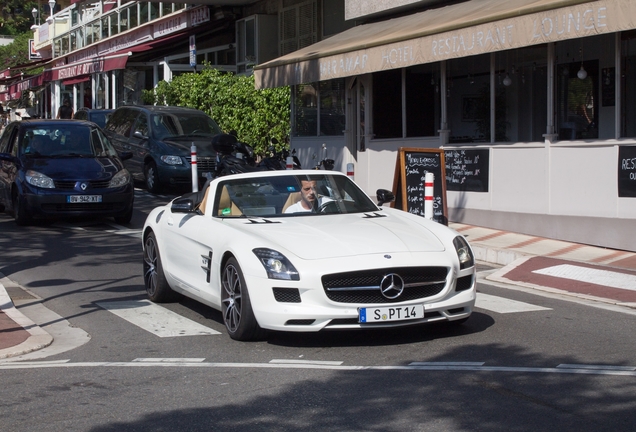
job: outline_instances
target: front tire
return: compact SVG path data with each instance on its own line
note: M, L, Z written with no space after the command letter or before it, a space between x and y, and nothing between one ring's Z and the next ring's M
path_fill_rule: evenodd
M255 340L263 338L265 334L264 330L260 328L254 316L246 284L241 270L236 259L232 257L226 263L224 267L221 279L222 287L221 295L223 319L229 335L233 340L246 341Z
M160 187L157 169L156 162L152 161L146 164L144 168L144 172L145 180L146 187L149 192L155 194L159 193L161 188Z
M144 282L147 294L150 300L157 303L163 303L176 301L182 296L173 291L170 287L165 277L162 266L158 245L156 239L155 234L151 232L146 238L144 242L144 253L143 266Z
M32 219L29 212L28 207L26 203L24 198L20 196L18 192L13 193L13 213L14 219L16 224L20 226L26 226L32 223Z
M132 218L133 212L133 207L131 206L130 208L124 215L120 216L114 217L114 219L117 224L124 225L129 224Z

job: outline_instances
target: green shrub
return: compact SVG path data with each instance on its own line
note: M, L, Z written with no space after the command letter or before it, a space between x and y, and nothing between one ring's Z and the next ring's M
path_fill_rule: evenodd
M190 107L202 110L211 116L225 132L236 131L240 140L252 146L258 155L264 155L267 151L271 137L278 139L277 151L288 146L288 139L290 132L290 87L255 90L253 76L239 76L207 67L199 73L187 73L176 76L171 82L162 81L155 89L143 92L142 97L145 103L151 104Z

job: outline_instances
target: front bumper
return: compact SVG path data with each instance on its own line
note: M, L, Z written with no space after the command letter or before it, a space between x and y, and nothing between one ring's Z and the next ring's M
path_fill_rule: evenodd
M273 330L299 332L313 332L332 329L363 329L400 327L440 321L453 321L468 318L473 310L476 298L476 279L474 267L461 271L458 276L451 268L446 278L443 289L430 296L401 302L381 303L345 303L332 301L328 298L320 281L320 277L307 277L298 281L281 281L245 275L253 310L258 323L263 328ZM358 323L359 308L369 308L408 305L424 305L424 318L400 321L390 321L374 323Z
M132 182L125 186L113 189L92 189L80 194L75 191L66 190L29 188L25 195L27 206L27 210L31 217L44 219L49 218L91 216L114 217L123 216L132 209L134 198L134 190ZM102 203L68 203L67 198L72 195L102 195Z

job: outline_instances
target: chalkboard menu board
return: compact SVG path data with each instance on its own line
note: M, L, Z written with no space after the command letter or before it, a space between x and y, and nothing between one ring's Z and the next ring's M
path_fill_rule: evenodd
M636 146L619 146L618 171L618 197L636 197Z
M409 148L400 148L397 156L393 190L396 197L395 207L424 217L425 203L424 195L426 172L434 173L433 208L433 220L448 226L448 217L446 197L446 180L444 151L439 149Z
M489 149L461 149L453 150L445 149L446 184L447 190L454 191L488 192L489 162Z

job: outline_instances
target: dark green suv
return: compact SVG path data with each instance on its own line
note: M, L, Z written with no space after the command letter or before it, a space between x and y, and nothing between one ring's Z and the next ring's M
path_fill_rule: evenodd
M200 182L214 174L216 153L212 148L211 137L222 132L213 119L200 110L182 107L150 106L125 106L116 109L103 130L118 151L132 151L133 157L126 161L126 167L136 179L144 181L148 190L153 193L157 193L167 186L186 186L192 184L191 158L191 146L196 145L198 174Z

